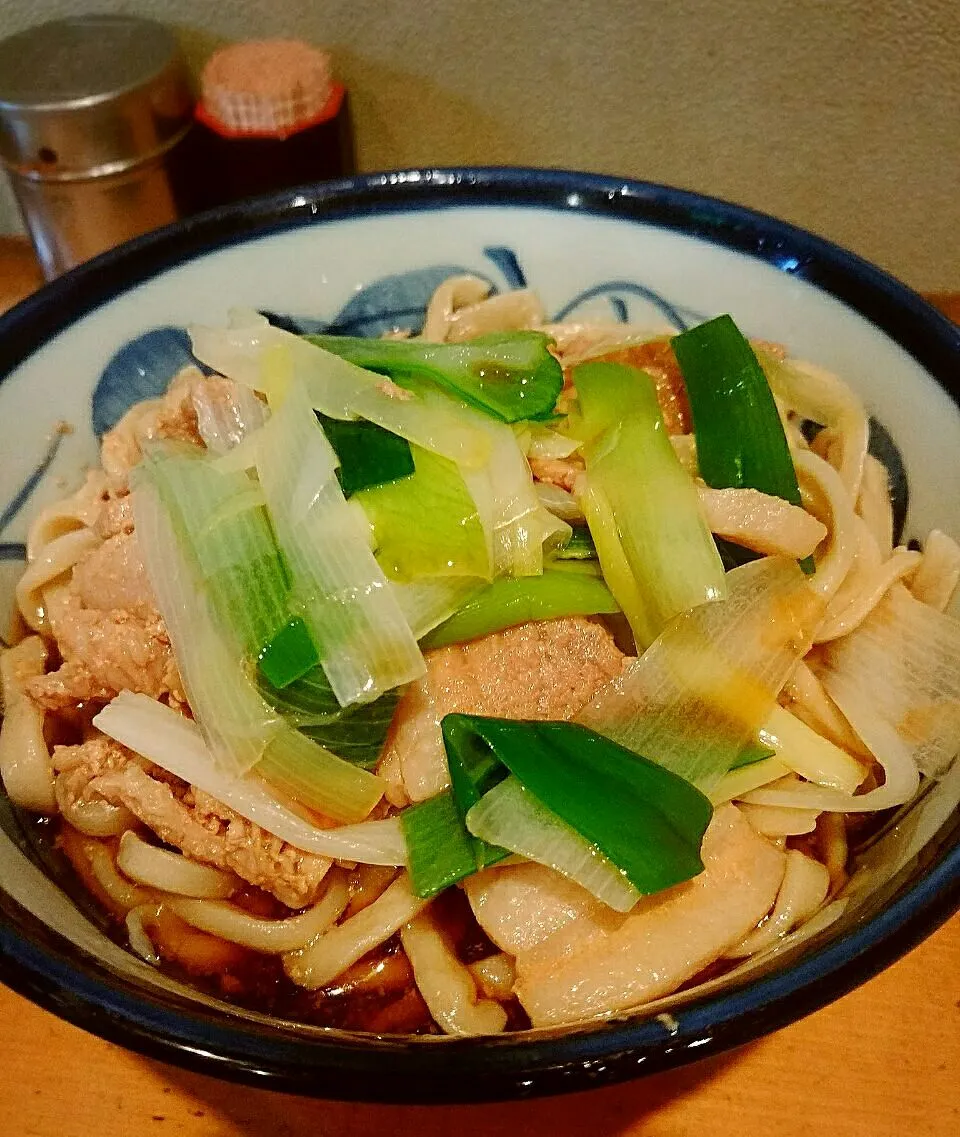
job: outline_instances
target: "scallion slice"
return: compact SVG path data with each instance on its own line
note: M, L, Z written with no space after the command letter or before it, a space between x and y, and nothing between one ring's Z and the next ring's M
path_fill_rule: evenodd
M371 422L363 420L339 420L316 412L325 434L340 461L337 476L346 498L364 489L389 484L408 477L414 473L415 465L409 441Z
M675 336L671 342L685 382L691 408L700 474L708 485L717 488L752 488L801 506L801 498L789 447L772 393L763 370L750 345L730 316L722 315ZM805 572L813 572L813 560L809 557L800 563Z
M587 469L579 495L606 581L628 619L639 649L647 648L676 614L726 595L723 566L702 516L696 486L680 463L666 433L652 378L639 370L616 363L586 363L575 368L573 378L578 394L579 414L570 427L582 441Z
M475 852L475 839L467 832L451 791L447 790L436 796L405 809L400 815L401 827L406 841L409 869L414 892L417 896L428 898L477 871Z
M603 580L589 573L559 569L546 570L541 576L499 579L464 604L458 611L423 640L421 646L426 649L467 641L522 623L575 615L612 614L619 611L619 606Z
M699 848L713 809L706 797L686 781L663 767L575 723L516 721L450 713L441 722L455 794L461 807L466 796L481 796L509 770L539 801L597 847L627 878L640 893L651 894L686 880L703 870Z
M386 375L402 385L405 378L412 376L428 378L488 414L507 423L552 417L563 382L562 368L549 349L553 341L543 333L532 330L490 334L465 343L436 344L415 340L386 340L321 335L307 337L311 343L355 364Z
M276 688L283 688L302 677L318 664L319 656L315 645L301 617L292 617L261 651L258 660L260 668L267 680Z

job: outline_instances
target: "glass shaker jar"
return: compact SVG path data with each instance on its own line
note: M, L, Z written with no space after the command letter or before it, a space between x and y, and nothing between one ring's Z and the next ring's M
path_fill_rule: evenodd
M179 183L173 152L191 128L193 99L189 75L172 32L154 21L125 16L91 15L50 21L0 41L0 152L45 276L50 279L107 248L173 220L188 208L189 187Z

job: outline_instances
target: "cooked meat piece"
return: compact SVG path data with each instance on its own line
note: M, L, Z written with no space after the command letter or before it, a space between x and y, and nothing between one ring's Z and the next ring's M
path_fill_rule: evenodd
M104 610L85 607L77 587L74 583L49 595L48 613L52 631L64 662L59 670L34 680L28 686L28 694L43 706L56 710L89 699L108 699L125 689L159 698L171 692L182 701L180 680L164 624L156 611L143 615L122 609Z
M535 947L518 953L516 993L535 1026L554 1025L633 1008L674 990L734 946L758 924L774 905L785 869L785 854L759 835L733 804L718 807L704 837L702 852L705 871L691 881L642 900L622 921L599 920L587 913L567 923Z
M467 643L441 648L427 654L427 674L410 686L399 704L383 758L387 763L399 756L406 790L413 802L434 796L450 783L439 723L446 713L459 712L518 719L559 720L572 718L590 701L599 688L620 672L624 658L606 628L581 616L527 623Z
M211 376L207 378L196 378L191 387L192 404L196 413L198 430L204 441L213 452L222 453L241 442L249 431L255 429L262 424L266 416L266 407L250 389L242 386L231 379L219 376Z
M140 554L136 536L132 532L118 534L107 539L74 567L72 582L84 608L105 611L120 609L148 618L156 616L156 606L153 594Z
M141 759L121 744L105 736L98 735L81 744L55 746L52 757L53 768L57 772L64 797L72 801L89 801L102 795L91 794L89 787L92 780L104 774L124 769L131 764L144 764Z
M331 862L326 858L298 850L238 815L196 788L187 789L180 798L174 788L152 776L134 762L130 762L94 777L81 792L98 795L110 803L124 806L163 841L180 849L189 857L233 872L249 883L272 893L278 900L292 908L301 908L313 902Z
M133 499L127 491L117 494L108 494L101 507L95 526L97 532L104 540L122 533L132 533L134 528L133 507Z
M504 951L514 956L534 948L572 921L585 916L598 925L608 922L611 928L618 926L624 918L594 897L581 886L549 868L533 862L489 868L465 879L463 887L478 923L489 938Z
M535 481L552 485L569 492L573 491L577 477L585 471L585 464L584 459L577 454L563 459L551 458L542 459L534 458L529 459L529 464Z
M193 398L194 384L206 381L199 369L187 366L174 378L164 396L135 404L103 438L101 448L101 462L107 475L110 488L116 495L127 490L129 472L139 461L142 455L142 443L151 439L172 439L202 445Z

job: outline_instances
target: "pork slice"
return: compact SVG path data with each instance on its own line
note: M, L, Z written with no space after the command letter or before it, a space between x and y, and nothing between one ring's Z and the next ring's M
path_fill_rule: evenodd
M109 699L122 690L145 693L156 699L171 693L177 701L183 702L182 688L168 635L162 620L155 611L133 612L123 609L102 610L85 606L76 582L49 594L48 611L52 632L64 662L60 669L31 681L26 692L40 704L51 709L60 709L90 699Z
M192 787L179 798L171 786L151 776L136 764L129 764L121 769L105 773L90 782L89 792L98 794L108 802L123 805L163 841L178 848L189 857L233 872L249 883L271 893L290 908L301 908L315 901L322 881L331 863L329 859L299 850L243 818L198 789Z
M577 478L585 472L585 463L583 458L578 455L572 455L565 458L529 458L529 465L535 481L555 486L568 492L573 492Z
M775 902L785 869L785 854L759 835L733 804L718 808L705 834L702 851L705 871L690 881L641 901L616 927L585 912L530 949L518 953L516 994L535 1026L569 1023L636 1007L673 991L733 947L763 919Z
M458 712L515 719L562 720L571 719L590 701L598 689L620 672L624 658L606 627L582 617L569 617L523 624L466 643L441 648L426 654L427 674L408 688L399 704L383 756L383 762L400 761L404 785L412 802L435 796L450 783L439 723L445 714Z
M606 924L612 929L623 922L624 916L613 911L576 883L547 867L533 862L488 868L465 879L463 887L477 921L493 943L512 956L529 951L575 920L585 917L598 926Z
M74 566L72 581L83 607L105 611L116 609L125 610L147 619L156 616L156 602L142 560L136 535L132 532L120 532L110 537Z
M96 531L104 540L122 533L132 533L134 528L133 505L133 500L128 491L119 493L108 493L105 497L95 524Z
M124 493L128 488L129 473L142 457L144 443L153 439L167 439L202 445L193 393L196 384L204 382L205 378L198 368L190 366L185 368L175 376L165 394L160 398L142 401L132 406L113 428L104 435L101 445L101 461L111 490L116 494Z

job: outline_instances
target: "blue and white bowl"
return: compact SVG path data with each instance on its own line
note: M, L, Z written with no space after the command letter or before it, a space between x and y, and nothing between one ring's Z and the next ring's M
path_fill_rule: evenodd
M556 318L591 316L681 326L727 310L749 335L786 343L792 353L838 372L860 393L876 422L873 440L895 466L897 502L907 540L936 526L960 535L960 332L904 286L855 256L785 223L696 194L609 177L548 171L460 169L370 175L233 206L145 236L70 273L0 319L0 613L10 612L29 517L73 485L97 455L97 439L134 401L157 394L187 360L186 324L222 322L229 306L256 307L301 327L372 335L395 325L417 327L434 286L454 271L484 275L497 291L530 285ZM139 1051L211 1073L288 1091L369 1100L481 1100L579 1089L673 1066L750 1040L821 1007L898 958L960 906L959 770L926 796L869 852L872 885L819 937L722 990L681 1005L661 1020L637 1016L603 1024L479 1040L374 1038L285 1022L229 1006L155 971L109 938L91 906L78 898L37 824L0 799L0 979L68 1020Z

